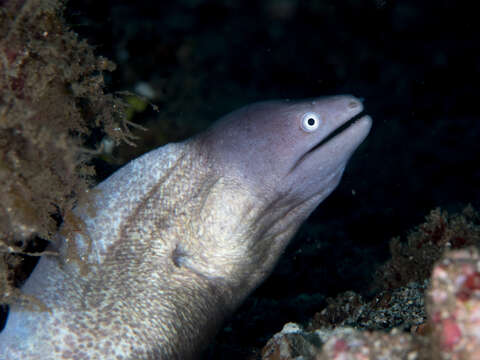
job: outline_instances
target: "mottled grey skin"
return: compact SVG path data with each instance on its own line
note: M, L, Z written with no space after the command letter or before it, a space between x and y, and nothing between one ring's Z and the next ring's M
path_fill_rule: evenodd
M337 186L349 158L370 131L371 118L363 116L327 142L322 142L330 133L362 111L362 102L350 96L337 96L303 101L272 101L254 104L233 112L207 131L183 143L171 144L148 153L126 165L96 187L91 196L95 201L76 207L76 214L85 221L84 229L66 238L66 242L75 242L83 259L89 263L89 273L82 274L77 262L65 262L51 256L44 256L23 288L24 293L33 295L49 307L49 313L12 305L6 329L0 334L0 359L192 359L199 355L223 321L270 272L287 244L301 224L322 200ZM321 121L318 129L309 133L302 129L302 116L314 111ZM64 244L59 251L66 252Z

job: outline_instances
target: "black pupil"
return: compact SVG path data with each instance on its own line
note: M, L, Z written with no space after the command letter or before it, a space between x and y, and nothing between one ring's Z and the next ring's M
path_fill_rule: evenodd
M313 126L315 123L315 119L311 118L310 117L307 121L307 122L309 126Z

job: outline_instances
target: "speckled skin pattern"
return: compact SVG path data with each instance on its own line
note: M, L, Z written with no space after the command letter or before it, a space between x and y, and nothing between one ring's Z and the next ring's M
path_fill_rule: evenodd
M58 236L60 257L44 256L22 289L27 294L34 296L49 308L48 312L12 305L6 328L0 335L0 359L161 359L195 359L208 343L223 321L270 272L290 239L311 212L338 184L348 159L369 132L372 120L365 115L326 143L321 143L331 132L362 111L362 103L349 95L301 101L273 101L254 104L233 112L207 131L182 143L170 144L146 154L126 165L96 187L75 209L75 216L84 223ZM320 126L314 131L306 131L301 127L306 113L313 113ZM65 261L67 245L74 243L82 262ZM86 264L87 272L81 271L81 263Z

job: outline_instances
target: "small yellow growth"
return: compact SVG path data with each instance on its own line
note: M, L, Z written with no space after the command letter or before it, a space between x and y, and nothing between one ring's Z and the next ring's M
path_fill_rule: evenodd
M148 102L144 99L137 96L128 96L125 100L127 104L126 114L125 117L127 121L131 121L135 114L140 113L142 113L148 106Z

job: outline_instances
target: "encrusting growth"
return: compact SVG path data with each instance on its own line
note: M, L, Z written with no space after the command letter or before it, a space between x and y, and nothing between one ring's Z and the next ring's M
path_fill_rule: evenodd
M64 216L70 211L76 198L88 188L94 169L86 164L92 153L84 150L82 142L94 127L104 131L113 141L128 140L128 132L123 130L125 105L121 99L104 92L103 73L111 71L116 67L113 63L102 57L95 56L91 47L66 26L62 17L63 0L2 0L0 8L0 181L2 188L0 195L0 304L18 301L22 296L13 286L13 271L22 260L18 257L37 236L49 241L57 230L57 224L52 214Z

